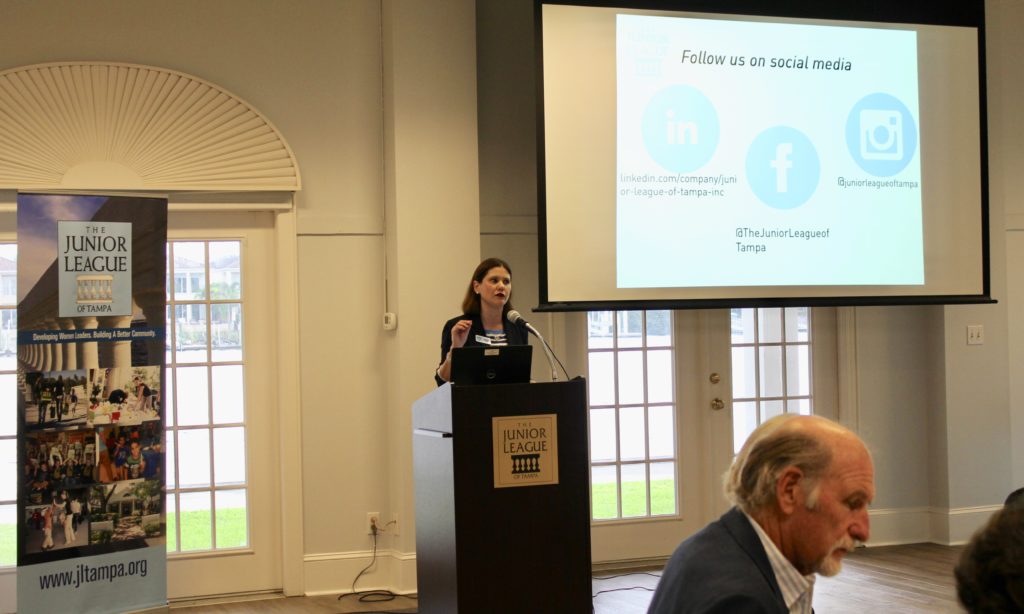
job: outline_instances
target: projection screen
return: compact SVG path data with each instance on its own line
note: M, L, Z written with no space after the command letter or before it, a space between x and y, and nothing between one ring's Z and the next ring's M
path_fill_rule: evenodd
M923 1L882 8L831 2L733 2L626 3L626 7L537 2L541 102L539 193L541 309L567 310L640 305L686 307L769 304L875 304L989 302L983 15L982 2L968 2L944 12ZM712 5L716 12L676 9Z

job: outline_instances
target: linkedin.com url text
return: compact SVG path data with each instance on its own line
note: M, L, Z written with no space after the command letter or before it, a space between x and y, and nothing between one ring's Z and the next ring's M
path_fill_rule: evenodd
M647 173L636 174L630 173L620 173L619 178L620 183L630 183L653 184L658 183L708 185L719 186L736 184L738 180L736 175L727 176L723 174L715 175L688 175L684 174L658 175Z
M624 188L620 189L620 196L633 196L650 198L669 197L689 197L693 198L714 197L721 197L725 195L725 191L721 189L681 188L655 188L640 187L636 188Z
M670 197L695 198L722 197L726 196L726 191L720 187L737 183L737 176L715 175L687 175L683 174L659 175L648 173L635 174L631 173L620 173L619 178L619 197L628 197L659 198ZM684 187L667 187L668 185L682 186Z

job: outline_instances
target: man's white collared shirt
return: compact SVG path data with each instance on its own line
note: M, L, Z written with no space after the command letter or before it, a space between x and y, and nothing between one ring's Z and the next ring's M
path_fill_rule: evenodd
M812 606L813 588L815 577L813 573L806 576L802 575L781 552L760 526L758 522L744 512L744 514L755 530L765 550L786 605L791 614L812 614Z

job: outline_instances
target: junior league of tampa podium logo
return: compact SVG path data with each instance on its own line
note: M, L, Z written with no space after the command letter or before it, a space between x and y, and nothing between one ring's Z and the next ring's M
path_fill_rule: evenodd
M551 414L520 416L504 416L492 418L494 481L495 488L558 484L557 415Z
M512 455L513 466L512 475L533 474L539 474L541 470L540 454L522 454L520 455Z

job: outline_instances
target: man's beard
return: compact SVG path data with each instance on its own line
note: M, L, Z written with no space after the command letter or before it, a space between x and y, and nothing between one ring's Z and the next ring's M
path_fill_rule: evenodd
M856 544L850 537L844 536L836 542L825 557L816 565L815 572L821 576L830 577L837 575L841 571L842 565L842 559L832 555L838 550L844 550L850 553L854 548Z

